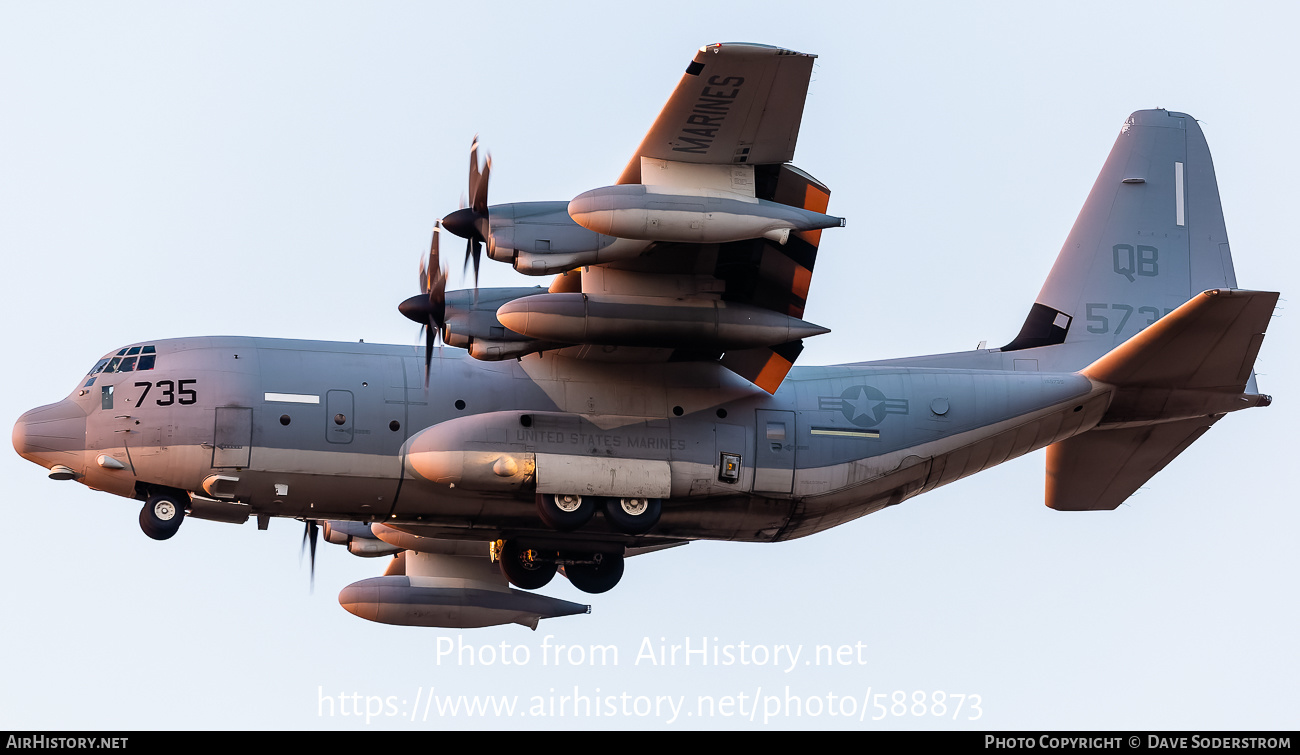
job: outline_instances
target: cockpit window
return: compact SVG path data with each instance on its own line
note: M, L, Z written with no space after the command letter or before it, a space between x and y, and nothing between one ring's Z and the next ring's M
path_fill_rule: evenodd
M119 350L115 356L103 358L97 363L87 375L109 374L114 373L151 370L155 368L156 360L156 350L153 345L124 348Z

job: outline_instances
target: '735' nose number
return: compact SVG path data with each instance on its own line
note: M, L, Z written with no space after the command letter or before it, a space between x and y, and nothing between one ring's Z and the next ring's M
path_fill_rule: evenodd
M159 393L155 393L155 405L160 406L170 406L174 404L187 405L195 404L197 400L196 390L192 387L197 381L196 379L183 379L178 381L166 380L160 380L155 383L145 382L137 382L133 385L144 389L137 403L137 408L143 404L151 389L156 387Z

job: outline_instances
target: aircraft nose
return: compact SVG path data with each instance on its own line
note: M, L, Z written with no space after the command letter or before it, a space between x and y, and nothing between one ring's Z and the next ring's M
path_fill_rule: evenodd
M85 448L86 415L81 407L71 401L65 400L57 403L36 408L25 413L19 418L13 429L12 440L15 450L23 457L47 467L55 463L69 452L80 452Z

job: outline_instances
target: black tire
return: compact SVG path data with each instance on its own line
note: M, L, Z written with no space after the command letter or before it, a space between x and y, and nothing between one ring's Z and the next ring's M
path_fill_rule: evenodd
M614 528L626 534L639 535L649 531L658 523L662 509L662 500L657 498L610 498L604 500L604 516Z
M499 567L503 575L515 586L525 590L539 589L549 583L556 573L556 564L552 561L548 562L537 560L537 550L521 548L516 541L511 540L506 542L498 558Z
M596 498L589 496L550 494L538 494L536 500L538 515L548 527L558 531L573 531L583 526L592 518L596 509Z
M595 554L600 563L590 564L566 564L565 575L576 588L584 592L593 594L606 592L618 584L624 572L624 556L620 554Z
M144 534L155 540L166 540L175 535L183 521L186 511L176 497L164 494L157 494L149 497L140 512L139 523Z

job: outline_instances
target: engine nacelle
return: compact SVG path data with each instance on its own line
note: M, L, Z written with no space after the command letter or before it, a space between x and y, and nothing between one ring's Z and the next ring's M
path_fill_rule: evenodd
M326 520L323 525L323 536L326 542L347 547L349 552L359 557L370 558L395 554L404 550L381 540L374 535L369 524L365 523L341 520Z
M576 223L569 215L567 201L547 201L504 204L489 207L489 233L488 254L491 259L512 264L519 272L529 275L547 275L560 273L582 266L633 258L638 256L650 246L649 242L617 238L593 232Z
M514 299L537 294L546 291L540 287L521 288L491 288L478 290L476 299L473 290L459 290L446 293L446 325L442 333L444 342L451 346L468 349L474 358L486 361L496 361L515 358L547 348L553 344L539 342L508 329L499 322L496 316L497 308Z
M322 526L322 535L325 541L337 545L347 545L350 539L355 538L377 539L373 534L368 523L343 520L326 520Z
M688 189L634 184L611 186L584 192L569 203L568 212L574 221L590 231L626 239L691 243L721 243L756 238L766 238L785 244L791 231L809 231L845 225L845 219L775 202L720 191L703 190L693 193Z
M681 299L662 297L603 295L572 293L544 293L513 300L503 305L495 315L502 325L527 337L545 341L604 345L710 349L719 351L777 345L828 332L826 328L774 311L740 303L703 299Z
M374 536L402 551L457 556L485 557L489 552L488 544L481 541L448 540L412 534L383 524L376 523L369 526Z

